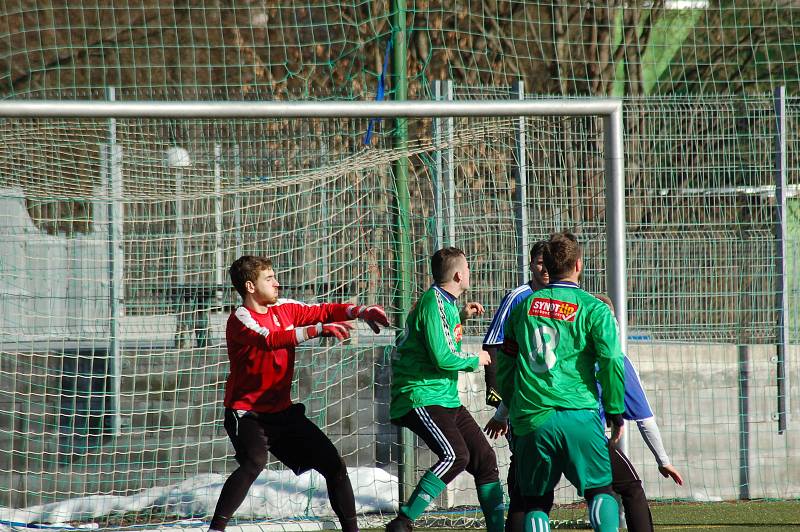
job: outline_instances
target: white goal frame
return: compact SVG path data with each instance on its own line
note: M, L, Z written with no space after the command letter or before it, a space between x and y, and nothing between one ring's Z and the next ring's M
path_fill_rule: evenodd
M110 119L112 133L114 120L128 118L207 119L368 118L418 118L572 116L601 117L603 122L607 256L606 283L608 293L615 307L622 350L627 353L628 320L627 315L625 206L622 100L610 99L568 99L437 101L388 101L374 102L352 101L298 102L277 101L259 102L172 102L150 101L125 102L111 101L0 101L0 118L17 119L60 118L79 118ZM114 306L119 296L121 283L113 281L121 278L121 260L115 258L110 264L120 272L112 272L112 337L116 321ZM113 204L110 213L111 249L118 247L122 228L114 222ZM413 466L400 472L401 499L410 494L404 492L411 484L401 479L410 473ZM111 349L116 373L119 367L119 345L112 340ZM120 394L120 376L115 374L113 384L116 410ZM402 442L404 462L413 463L411 448ZM120 418L118 410L115 414L115 431L119 428ZM523 227L520 244L524 246L526 240ZM627 442L623 438L622 447L626 452ZM110 179L113 190L115 181Z

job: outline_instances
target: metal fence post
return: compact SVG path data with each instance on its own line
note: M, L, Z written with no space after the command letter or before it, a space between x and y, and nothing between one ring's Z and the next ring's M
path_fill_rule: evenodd
M775 228L776 260L776 306L777 312L776 335L777 418L779 435L787 430L789 411L789 381L786 369L787 362L786 351L789 340L787 323L789 302L788 295L786 254L787 219L787 207L786 198L787 190L786 121L786 109L785 86L775 89L776 134L775 139Z

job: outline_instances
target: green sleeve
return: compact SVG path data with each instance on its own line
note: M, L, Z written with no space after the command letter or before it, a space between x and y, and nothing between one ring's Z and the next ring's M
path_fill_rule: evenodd
M497 379L498 391L501 397L506 398L506 404L510 406L510 399L516 394L516 374L518 355L512 356L506 353L503 348L506 343L498 347L496 360L497 364ZM504 339L508 339L515 343L516 341L513 331L510 325L510 320L507 320L504 326Z
M619 339L618 327L615 319L608 308L604 305L594 310L590 334L594 343L598 366L597 378L603 390L602 395L603 407L608 414L621 414L625 412L624 399L624 360Z
M435 366L444 371L474 371L478 366L480 359L476 356L464 357L460 352L445 314L439 311L435 298L426 303L424 308L420 309L423 326L423 333L426 345Z

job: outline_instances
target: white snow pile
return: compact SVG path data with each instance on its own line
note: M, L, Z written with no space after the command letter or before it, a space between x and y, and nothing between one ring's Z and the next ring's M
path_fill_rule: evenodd
M20 509L0 508L0 529L34 523L70 527L69 523L86 523L80 528L93 528L91 522L110 515L150 511L157 511L166 515L187 518L212 515L226 477L218 474L205 474L188 479L176 485L150 488L129 496L105 495L89 496ZM271 519L334 516L329 502L324 478L315 471L307 472L299 476L288 470L264 470L250 489L247 498L235 514L236 518L247 519L267 518ZM347 468L354 491L357 513L396 511L398 503L398 478L379 468L359 467Z

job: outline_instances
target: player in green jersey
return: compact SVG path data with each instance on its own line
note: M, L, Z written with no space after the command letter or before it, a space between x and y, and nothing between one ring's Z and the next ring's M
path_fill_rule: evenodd
M580 247L575 236L566 231L551 236L543 250L543 258L551 283L529 296L512 310L504 329L503 357L498 359L498 385L502 396L509 399L510 422L514 429L514 452L517 464L516 477L525 505L524 532L544 532L549 530L548 510L553 490L563 473L588 501L592 529L603 532L617 530L619 525L619 509L611 488L612 476L606 440L598 413L598 392L596 382L601 382L604 409L612 427L611 446L618 442L623 430L624 394L624 367L615 318L606 305L578 286L583 266Z
M487 405L496 407L495 415L489 420L484 428L484 432L492 439L505 435L509 443L510 452L507 480L508 504L505 525L505 532L522 532L525 514L522 499L515 478L516 460L513 453L512 432L507 420L508 409L496 389L496 363L504 340L503 333L504 327L511 310L535 291L545 287L549 282L549 276L543 262L542 253L546 241L537 241L530 250L530 268L531 278L528 283L521 285L509 292L504 296L486 333L483 342L483 348L491 354L492 362L484 368L486 388Z
M413 522L459 473L465 470L474 476L478 499L486 519L488 532L502 532L504 521L503 491L499 479L496 457L492 447L471 415L461 404L457 388L459 371L474 371L491 360L489 354L483 350L477 355L462 353L462 320L484 312L481 304L472 301L460 308L458 298L469 288L470 272L464 252L456 248L444 248L436 252L430 260L434 283L422 296L408 316L404 332L397 342L396 354L392 362L392 375L390 417L394 424L408 428L420 437L439 459L423 476L407 502L401 506L398 516L387 525L386 532L409 532Z

